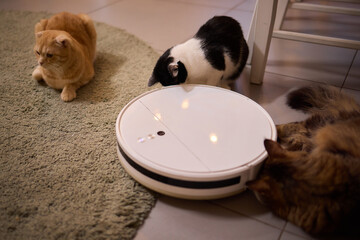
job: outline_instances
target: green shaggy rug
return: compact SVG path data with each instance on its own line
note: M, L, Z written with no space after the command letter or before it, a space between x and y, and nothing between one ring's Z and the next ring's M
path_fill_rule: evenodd
M116 148L115 123L118 113L131 99L148 90L147 81L158 56L154 50L142 41L122 30L100 23L95 24L98 36L97 53L95 64L95 77L89 84L78 90L78 96L74 101L67 103L61 101L60 92L38 83L31 79L31 74L37 63L33 50L34 42L34 26L40 19L50 17L47 13L0 11L0 107L1 111L0 126L0 239L132 239L156 202L155 195L134 181L122 168L117 157Z

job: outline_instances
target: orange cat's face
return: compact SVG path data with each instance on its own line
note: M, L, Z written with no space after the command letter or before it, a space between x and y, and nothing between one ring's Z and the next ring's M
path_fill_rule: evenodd
M46 30L48 31L44 31L36 33L36 43L34 49L35 54L38 61L38 64L44 68L58 68L65 62L66 62L69 54L70 42L72 40L61 31L50 30Z

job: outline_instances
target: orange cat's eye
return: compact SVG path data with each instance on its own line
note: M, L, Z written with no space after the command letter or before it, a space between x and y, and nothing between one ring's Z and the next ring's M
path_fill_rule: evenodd
M40 55L39 51L36 51L36 54L39 55Z
M53 54L47 53L46 57L47 56L49 58L53 57Z

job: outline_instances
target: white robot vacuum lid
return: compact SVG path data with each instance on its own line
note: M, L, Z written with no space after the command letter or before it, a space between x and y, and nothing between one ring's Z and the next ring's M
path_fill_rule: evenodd
M268 113L259 105L247 97L235 92L221 88L202 85L179 85L162 88L147 92L130 101L119 113L116 124L116 133L118 145L118 153L121 163L127 172L136 180L147 187L161 193L177 197L191 199L206 199L217 198L232 195L245 189L245 182L255 178L263 160L268 156L263 144L264 139L276 140L276 127Z

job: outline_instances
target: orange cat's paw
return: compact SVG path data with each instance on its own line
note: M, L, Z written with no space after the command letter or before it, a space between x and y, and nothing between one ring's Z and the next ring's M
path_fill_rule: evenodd
M76 99L76 92L71 90L67 89L64 88L61 94L61 99L66 102L72 101L75 97Z
M37 67L36 67L32 74L33 79L38 80L36 81L41 81L43 79L41 70L39 66Z

